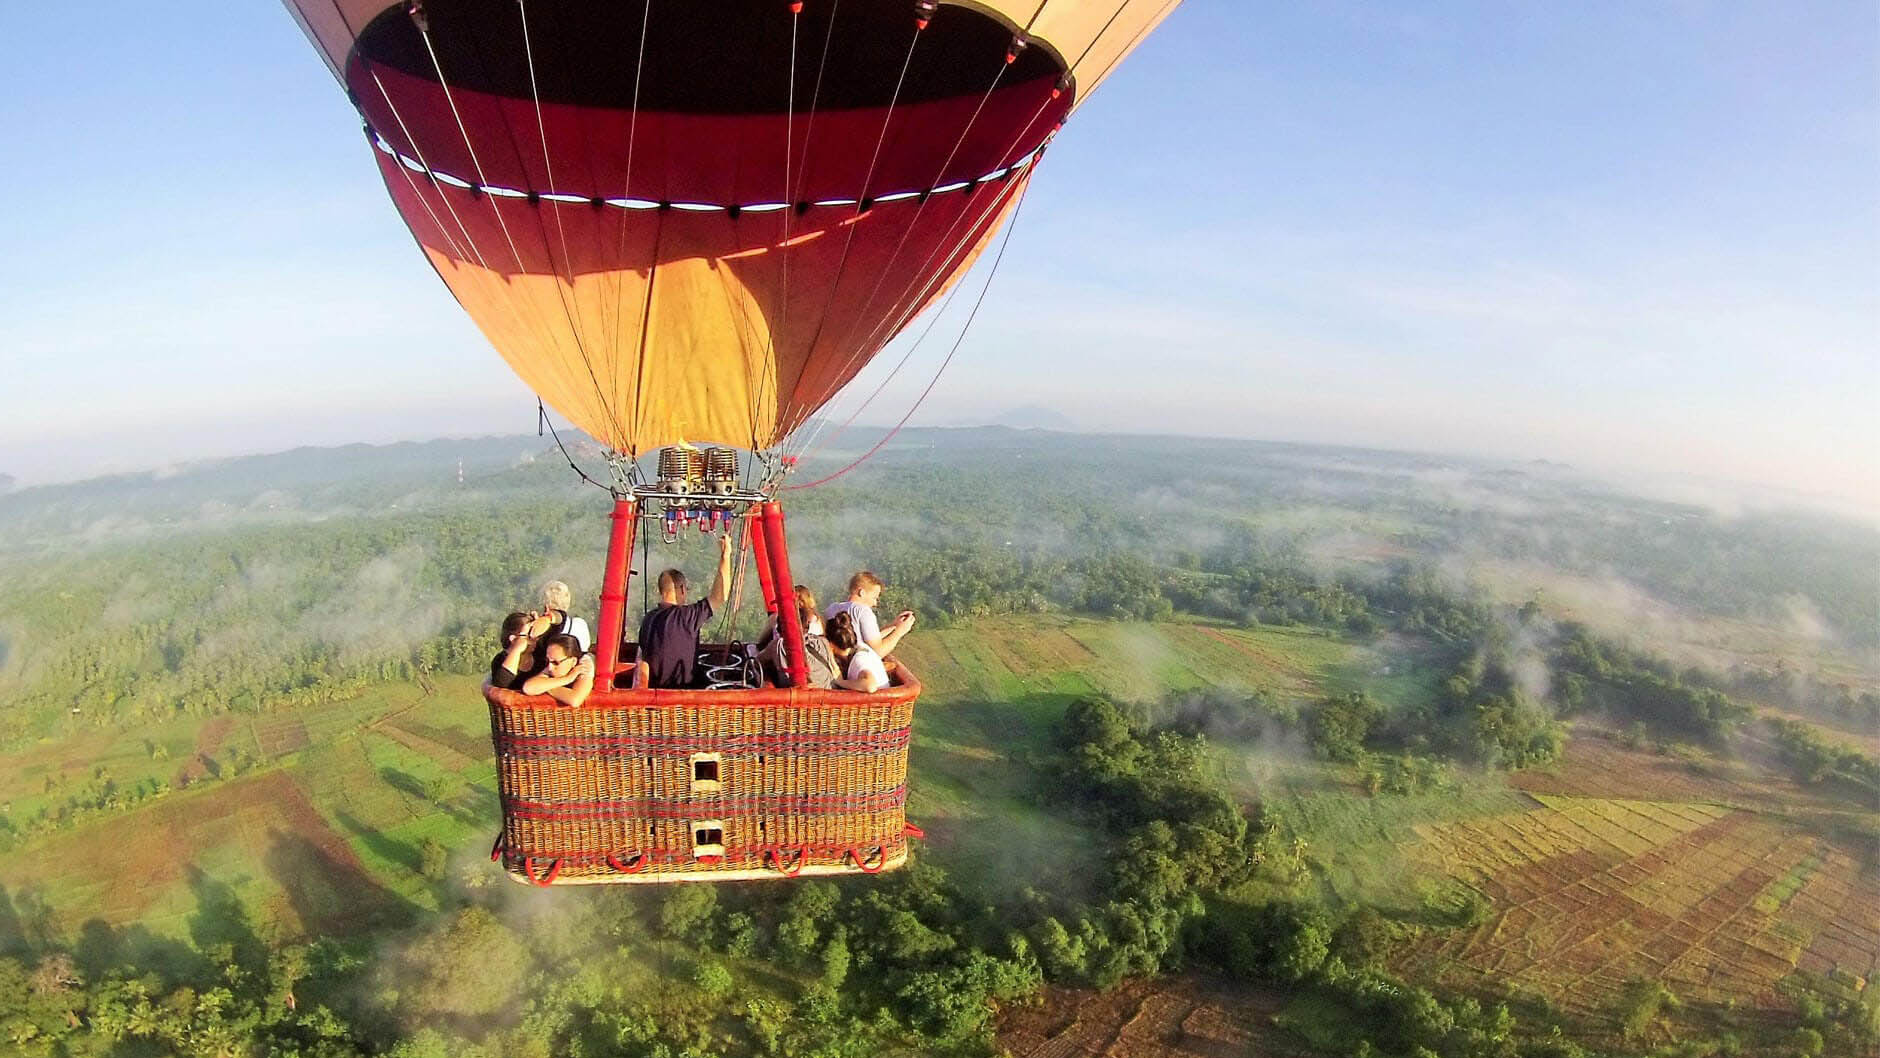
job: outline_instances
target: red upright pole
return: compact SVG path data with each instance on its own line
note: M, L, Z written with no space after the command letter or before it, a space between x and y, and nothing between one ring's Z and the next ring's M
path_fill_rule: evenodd
M765 502L765 527L773 580L778 598L778 617L780 633L785 637L792 685L804 688L809 683L804 634L794 597L794 582L790 567L786 539L784 514L778 501Z
M637 523L637 506L634 500L616 497L611 515L612 524L599 601L598 629L595 645L597 675L602 689L612 689L612 678L618 670L619 652L623 636L626 585L634 542L634 530Z
M747 536L751 544L765 608L767 612L774 615L778 612L778 600L774 585L773 573L770 563L765 525L767 521L763 505L754 505L747 516Z

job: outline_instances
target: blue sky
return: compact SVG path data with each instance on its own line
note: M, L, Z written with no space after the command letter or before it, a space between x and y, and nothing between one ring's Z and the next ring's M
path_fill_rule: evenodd
M1602 470L1684 473L1779 485L1880 511L1880 82L1880 23L1867 3L1719 2L1364 4L1188 0L1066 127L1042 168L984 312L915 422L948 424L1031 403L1055 407L1084 428L1213 434L1550 459ZM0 469L29 482L300 444L529 430L534 401L457 311L390 208L351 110L291 18L275 3L99 1L78 15L43 3L8 12L11 47L0 104L12 165L0 268ZM863 420L899 417L957 335L965 297Z

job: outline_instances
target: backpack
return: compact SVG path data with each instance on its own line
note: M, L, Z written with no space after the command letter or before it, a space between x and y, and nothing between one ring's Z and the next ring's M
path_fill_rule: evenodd
M839 673L838 668L829 645L825 637L818 635L805 635L805 655L809 672L808 681L810 686L825 689L832 688Z

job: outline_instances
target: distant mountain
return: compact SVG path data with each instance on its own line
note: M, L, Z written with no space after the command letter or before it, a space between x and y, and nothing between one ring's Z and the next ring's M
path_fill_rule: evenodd
M1034 429L1073 432L1080 430L1080 425L1073 419L1054 409L1040 405L1022 405L990 416L964 418L952 424L956 426L1000 426L1017 429Z

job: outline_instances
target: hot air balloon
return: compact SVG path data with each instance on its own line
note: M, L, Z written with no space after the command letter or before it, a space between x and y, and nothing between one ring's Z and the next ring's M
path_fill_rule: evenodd
M493 854L513 876L539 884L716 879L888 870L907 857L906 754L918 681L901 665L894 686L873 695L808 688L779 494L792 467L783 445L896 335L962 278L1015 208L1056 129L1179 0L284 0L357 108L389 194L427 259L497 351L541 399L611 451L614 504L596 636L597 690L582 709L488 688L505 825ZM704 691L618 689L630 550L647 523L741 529L752 545L762 593L788 644L788 686ZM657 451L659 472L648 479L639 461Z

